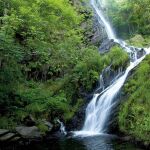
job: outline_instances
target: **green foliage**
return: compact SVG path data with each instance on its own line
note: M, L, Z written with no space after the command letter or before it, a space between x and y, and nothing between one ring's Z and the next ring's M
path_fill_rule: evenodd
M76 86L88 90L86 91L90 91L93 86L94 88L94 84L95 86L97 82L98 81L100 72L106 67L111 64L112 65L112 69L116 70L121 66L126 67L129 59L128 54L124 51L118 46L117 45L113 47L112 48L109 53L108 53L104 55L98 55L98 52L95 52L95 54L93 49L93 52L89 50L86 50L88 54L83 57L83 61L82 62L77 64L75 67L74 71L74 75L73 82L78 83Z
M132 38L127 41L129 44L137 47L150 47L150 37L149 36L145 36L143 37L142 35L136 34L136 35L132 37Z
M48 130L48 126L44 125L43 123L39 123L38 126L37 126L42 134L46 134L46 133Z
M150 108L149 110L150 102L150 92L149 94L150 87L150 83L149 79L150 73L150 56L147 56L147 57L140 65L136 70L132 77L130 77L129 81L126 83L124 91L125 91L125 95L127 96L127 101L123 102L123 103L120 109L119 116L119 124L121 131L125 132L128 134L130 134L136 138L140 140L149 142L150 144L149 138L150 140L150 133Z
M127 66L129 59L129 58L128 54L124 51L118 46L113 46L115 47L111 47L113 48L111 49L109 54L107 54L109 55L105 57L108 57L110 60L113 68L116 69L120 67L120 66L125 67Z
M99 76L99 72L101 72L103 68L102 60L101 57L96 50L91 51L91 49L86 49L85 52L86 50L86 55L83 55L83 61L82 61L75 66L73 76L73 81L71 81L78 84L76 84L77 88L82 87L88 91L92 89L93 85L98 81Z
M2 117L8 115L6 116L14 121L11 121L20 124L25 117L31 114L37 119L42 118L48 119L52 121L57 117L62 117L65 121L70 119L83 103L83 93L91 92L91 91L96 85L99 78L99 75L102 70L109 65L112 64L114 69L116 69L121 65L126 64L127 58L127 54L122 51L118 46L114 47L108 54L104 55L99 54L96 47L87 45L87 37L84 37L87 29L82 29L81 24L86 22L86 20L92 16L90 12L88 17L86 10L82 7L84 6L77 7L78 5L75 1L63 0L25 0L0 0L0 70L0 112ZM3 127L9 124L4 117L4 122ZM45 130L45 126L39 125L42 130ZM90 22L90 26L88 23L88 30L92 25ZM84 3L84 0L79 2Z
M6 117L0 117L0 123L1 121L0 126L0 128L3 129L10 129L10 130L15 128L16 124L16 121L15 123L14 118L10 117L12 118L8 118L8 116L4 116Z
M132 35L137 33L140 34L145 35L149 35L150 33L150 1L148 0L142 0L144 1L138 0L120 0L122 1L116 0L108 0L107 8L107 12L118 33L119 33L123 36L127 36Z
M0 107L2 107L2 105L11 105L16 102L14 102L12 97L14 96L14 92L17 88L18 83L21 79L21 74L20 67L17 62L18 61L19 61L20 54L19 49L21 48L16 44L15 46L13 43L13 39L9 36L4 34L3 31L0 30Z

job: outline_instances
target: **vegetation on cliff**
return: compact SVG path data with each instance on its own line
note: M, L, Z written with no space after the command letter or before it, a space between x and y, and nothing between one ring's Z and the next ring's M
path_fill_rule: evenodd
M62 119L65 121L71 118L82 104L85 93L91 92L94 87L96 87L100 72L111 63L116 69L121 64L127 63L128 58L127 54L121 50L118 46L114 47L112 51L106 55L100 55L98 52L96 47L87 42L87 37L84 36L85 30L80 25L87 20L87 13L90 14L90 11L85 11L85 8L81 7L76 8L71 1L65 0L42 0L44 1L36 0L1 0L0 3L0 56L0 81L1 79L0 88L0 128L12 128L18 124L23 123L24 118L29 115L31 115L38 120L44 118L50 121L54 121L57 117Z
M124 88L125 100L122 101L122 104L120 108L118 120L119 122L119 126L120 130L128 135L132 135L135 139L142 141L144 141L150 144L150 108L149 110L150 102L150 79L149 81L150 75L150 56L147 56L145 60L137 67L126 83Z
M150 9L149 0L142 0L144 1L138 0L107 0L107 11L108 15L114 26L118 35L124 37L128 37L137 34L141 34L145 36L149 35L150 33Z
M150 104L149 97L150 99L149 88L150 84L149 80L150 74L150 58L148 55L145 60L136 68L134 70L126 83L123 91L124 95L124 99L120 107L118 119L119 126L120 130L128 135L132 136L138 140L145 141L146 143L150 143L150 113L149 108ZM150 9L149 0L121 0L122 1L116 0L107 0L106 8L106 12L114 27L119 36L120 37L128 39L127 42L131 45L138 47L150 47L150 36L149 38L150 32Z
M75 113L84 102L84 97L89 93L97 86L100 72L110 64L115 71L121 66L126 66L128 61L128 54L121 49L117 44L106 54L99 54L97 47L91 44L90 39L87 34L91 36L90 30L92 27L91 19L92 15L91 12L81 5L83 1L77 3L73 0L16 0L0 0L0 87L0 128L6 128L11 129L24 122L24 118L31 115L35 118L37 126L44 132L48 129L40 123L43 118L53 123L58 118L66 121L72 118ZM126 84L124 90L126 99L121 106L118 119L120 130L137 138L137 139L149 142L150 136L150 125L149 96L149 83L150 57L148 56L138 68L133 73ZM109 0L113 5L108 12L113 24L122 36L125 32L130 33L131 36L137 33L141 34L131 38L128 42L136 46L148 46L148 35L150 30L149 21L149 9L148 0L144 0L142 4L139 0L133 2L126 0L117 3L113 0ZM141 6L145 6L145 11L140 11ZM125 6L121 4L125 2ZM89 26L85 25L89 23Z

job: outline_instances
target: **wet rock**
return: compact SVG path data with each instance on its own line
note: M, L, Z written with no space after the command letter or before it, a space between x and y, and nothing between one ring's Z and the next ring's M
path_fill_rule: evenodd
M146 52L145 52L143 48L141 48L137 50L137 57L138 59L145 55Z
M98 46L101 44L104 39L107 39L107 35L105 29L105 28L102 22L101 21L101 25L100 26L100 21L97 20L97 17L94 17L93 22L93 26L92 30L91 34L92 32L91 37L91 43Z
M124 141L129 141L133 139L131 136L124 136L126 137L122 137L121 140Z
M115 70L113 69L111 65L107 67L102 71L103 85L104 83L105 88L112 84L112 82L123 74L125 70L125 66L124 69L122 65L120 68L119 68Z
M68 137L66 138L72 138L73 134L73 132L68 132L66 136Z
M22 138L18 136L14 137L9 141L13 142L18 141Z
M131 61L135 61L135 58L138 59L145 55L146 53L144 49L144 48L128 47L134 52L135 50L136 52L136 56L135 53L131 53Z
M82 127L84 123L85 116L85 112L86 108L87 105L86 105L82 107L81 108L75 115L72 120L67 123L68 125L67 126L67 130L71 130L69 131L74 130L80 130Z
M106 53L107 52L116 44L113 39L109 40L108 38L106 41L105 39L99 48L100 53Z
M4 129L0 129L0 136L2 136L10 132L9 131L9 130Z
M20 135L22 136L20 137L32 139L37 138L41 138L42 136L40 135L42 135L38 128L35 126L31 127L23 126L18 126L20 127L16 127L16 132Z
M102 43L103 39L106 39L107 37L105 33L105 31L103 27L101 26L99 26L98 21L97 22L96 18L93 17L93 19L92 18L91 16L91 18L86 20L86 21L81 24L82 30L83 28L85 38L85 42L88 44L90 43L94 45L98 46ZM92 22L91 21L91 20L94 20Z
M14 133L8 133L0 137L0 141L7 141L11 139L17 135Z

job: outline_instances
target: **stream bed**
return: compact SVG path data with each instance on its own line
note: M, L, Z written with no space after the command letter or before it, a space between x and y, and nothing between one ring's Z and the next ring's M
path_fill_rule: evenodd
M67 138L52 138L44 142L32 142L28 145L20 145L16 143L3 145L0 146L0 150L142 150L142 149L128 142L124 142L120 140L115 136L105 135L100 135L98 136L85 137Z

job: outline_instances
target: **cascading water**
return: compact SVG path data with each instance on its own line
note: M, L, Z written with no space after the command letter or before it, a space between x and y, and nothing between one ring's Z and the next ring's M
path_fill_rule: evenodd
M100 93L98 93L94 94L93 98L89 104L88 105L86 111L86 118L84 124L84 125L81 131L78 131L74 132L75 136L89 136L94 135L107 133L107 127L108 121L115 105L117 104L116 97L123 85L130 71L135 67L144 59L146 55L150 53L150 49L145 49L145 53L142 57L138 59L137 56L137 48L132 47L127 45L124 41L120 40L117 39L109 23L105 18L102 12L99 0L91 0L91 4L96 13L100 22L100 20L102 21L104 25L109 39L112 39L122 47L126 51L130 54L131 58L131 61L129 66L126 70L125 73L115 80L110 86L105 89L104 85L103 84L103 78L101 74L100 79L100 87L103 91Z
M93 7L97 15L99 23L102 23L99 21L102 21L104 25L105 29L109 39L116 39L116 37L112 29L110 24L109 23L105 18L101 9L98 8L99 5L100 7L100 1L96 0L91 0L91 4Z
M61 122L58 118L57 121L60 125L60 132L65 135L67 134L65 127L63 123L64 122Z

